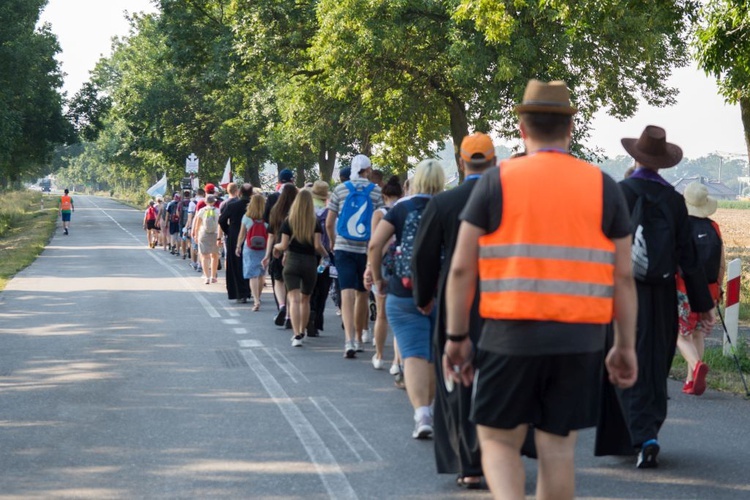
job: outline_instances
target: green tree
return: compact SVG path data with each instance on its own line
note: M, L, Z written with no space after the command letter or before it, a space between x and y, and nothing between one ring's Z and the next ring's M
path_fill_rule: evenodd
M710 0L702 11L700 22L696 32L696 55L699 66L708 74L716 78L721 93L728 103L739 104L747 151L750 156L750 3L745 0Z
M395 144L400 156L421 156L448 134L456 145L471 130L495 130L506 136L516 135L513 105L520 100L528 78L565 79L581 112L577 117L576 140L580 143L586 138L590 117L602 107L618 118L634 114L640 96L653 106L673 103L675 91L664 84L673 66L684 65L688 61L684 33L696 5L692 0L648 3L625 0L507 0L499 1L453 0L320 0L318 7L319 29L312 48L316 67L329 75L329 94L342 95L363 116L376 123L376 138L388 148Z
M62 77L55 55L61 51L56 38L47 24L36 27L41 11L47 0L6 0L0 4L0 24L3 28L0 32L0 187L18 183L22 178L33 179L45 173L45 166L51 157L55 144L72 139L71 128L63 116L61 95Z

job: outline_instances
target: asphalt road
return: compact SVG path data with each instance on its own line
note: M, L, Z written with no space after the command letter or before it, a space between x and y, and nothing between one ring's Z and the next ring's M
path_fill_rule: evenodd
M372 348L355 360L342 359L343 333L330 305L325 331L299 348L291 348L289 332L273 325L274 307L268 287L261 312L251 312L251 305L228 302L223 282L206 286L186 262L160 250L146 249L141 212L102 198L78 196L69 237L59 230L38 260L12 280L0 297L0 498L489 498L489 493L458 490L452 476L435 474L431 442L411 440L412 413L404 392L395 388L388 373L371 369ZM593 457L593 431L582 432L577 451L577 496L581 498L750 498L750 401L710 391L700 398L683 396L678 382L671 382L670 416L661 435L661 468L647 471L636 470L631 459ZM526 460L528 495L534 494L535 462Z

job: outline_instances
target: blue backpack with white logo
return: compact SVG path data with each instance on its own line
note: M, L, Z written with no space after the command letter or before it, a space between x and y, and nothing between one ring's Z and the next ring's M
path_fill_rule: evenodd
M376 186L373 182L366 185L356 185L350 181L346 181L345 186L349 189L349 193L345 199L340 209L337 224L337 233L347 240L363 242L369 240L371 236L371 222L373 211L373 205L369 195Z

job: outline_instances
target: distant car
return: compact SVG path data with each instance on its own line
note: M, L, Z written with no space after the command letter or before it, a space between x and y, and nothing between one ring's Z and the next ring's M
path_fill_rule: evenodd
M51 187L49 186L43 186L42 188L42 192L45 192L50 193L51 191Z

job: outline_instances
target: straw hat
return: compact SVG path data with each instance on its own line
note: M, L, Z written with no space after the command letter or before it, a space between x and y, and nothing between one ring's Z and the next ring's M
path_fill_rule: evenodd
M687 208L688 214L695 217L702 218L707 218L716 212L718 203L717 200L708 195L708 188L700 182L691 182L686 188L684 192L684 196Z
M525 90L522 102L515 107L516 113L547 113L569 115L573 115L577 112L577 108L571 106L569 91L565 82L561 81L552 81L548 83L533 79L528 82Z
M321 200L327 200L329 192L329 185L324 181L318 180L313 183L311 190L312 197Z

